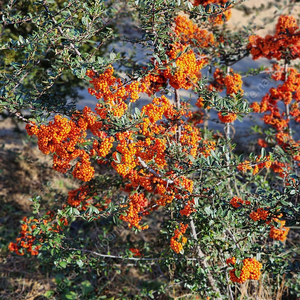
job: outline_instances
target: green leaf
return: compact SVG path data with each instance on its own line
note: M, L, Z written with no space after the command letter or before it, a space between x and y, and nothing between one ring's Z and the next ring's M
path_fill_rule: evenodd
M187 3L189 11L190 9L191 11L194 7L193 4L189 1Z
M100 65L103 65L104 63L104 62L103 58L99 57L97 57L97 60Z
M241 122L243 122L243 116L241 114L237 114L237 119Z
M82 260L80 260L80 259L76 261L77 265L81 268L84 264Z
M87 295L88 294L92 291L94 290L94 289L91 283L87 280L85 282L84 280L81 284L81 288L82 288L83 295Z
M49 290L45 292L44 296L50 299L54 294L56 292L52 290Z
M191 155L189 153L188 157L191 162L194 162L195 160L195 158Z
M117 163L121 163L122 159L121 155L118 151L116 154L116 160L113 160Z
M70 212L71 214L80 215L80 211L76 208L72 207L70 210Z
M141 112L138 107L135 107L135 114L138 116L142 115L141 114Z
M259 261L261 260L261 253L256 253L256 260Z
M67 264L68 264L67 261L60 261L59 264L62 268L66 268Z
M65 298L69 300L75 300L79 299L78 296L78 294L72 291L68 291L65 295Z
M24 40L23 36L20 35L19 38L20 43L23 44L24 44Z
M210 207L211 206L208 206L204 208L204 210L207 215L211 215L212 211Z
M238 279L239 278L241 274L241 270L235 269L235 275Z
M84 78L86 74L86 68L82 68L81 71L81 77Z
M112 52L111 54L110 52L110 59L113 60L116 58L116 54Z

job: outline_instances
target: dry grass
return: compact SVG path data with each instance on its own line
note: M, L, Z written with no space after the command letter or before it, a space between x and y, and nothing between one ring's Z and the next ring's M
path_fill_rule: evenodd
M50 279L48 275L43 273L40 264L36 258L18 257L8 252L7 246L9 242L14 241L20 229L20 220L25 216L31 215L31 208L32 202L28 199L36 195L43 195L45 202L51 204L53 197L66 192L68 187L69 188L75 185L72 181L54 172L51 167L51 158L44 155L38 150L35 144L30 142L22 128L19 131L10 119L6 119L0 123L0 201L1 205L0 216L0 299L6 300L15 299L41 300L42 295L51 288L55 287L54 281Z

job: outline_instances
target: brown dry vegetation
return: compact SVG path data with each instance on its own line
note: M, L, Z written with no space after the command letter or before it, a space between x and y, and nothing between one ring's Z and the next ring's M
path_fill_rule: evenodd
M33 213L31 207L32 203L29 199L35 195L42 195L46 203L50 206L53 201L55 195L57 196L61 193L65 193L67 189L73 187L74 183L64 176L53 171L51 167L51 158L42 154L38 149L35 143L30 141L24 131L21 124L16 125L9 117L0 122L0 201L1 205L0 216L0 299L43 299L36 296L42 295L54 285L53 281L48 274L43 273L38 261L35 257L30 258L14 256L8 252L7 246L10 241L14 241L20 229L20 220L25 216L29 216Z

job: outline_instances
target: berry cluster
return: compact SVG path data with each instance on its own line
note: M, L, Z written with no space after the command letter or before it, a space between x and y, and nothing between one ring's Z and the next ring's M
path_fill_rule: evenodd
M22 221L20 236L16 239L16 243L11 242L8 247L10 251L14 251L17 255L25 255L25 250L32 255L38 255L38 251L42 245L43 239L37 239L33 234L33 230L37 229L40 224L48 225L48 231L56 232L57 233L63 230L61 226L67 226L68 222L66 218L61 218L58 220L56 220L53 212L47 211L45 218L41 221L35 219L24 217ZM44 232L40 229L39 234L41 234ZM59 220L60 225L58 223Z
M34 123L26 124L26 129L29 135L36 135L38 138L38 145L40 150L45 154L54 153L53 158L53 169L62 173L66 173L71 167L70 161L78 158L79 160L76 164L73 172L73 176L84 181L88 181L92 179L94 175L94 169L91 165L88 153L78 146L85 141L83 137L86 137L86 129L88 128L90 117L84 115L79 117L78 114L74 114L71 120L63 118L59 115L55 116L54 121L50 121L48 125L41 125L39 129Z
M235 208L239 208L242 205L250 205L251 203L252 202L245 200L247 201L240 199L242 198L239 198L235 196L230 200L230 204Z
M194 200L190 200L192 201L187 201L187 205L186 203L184 207L181 211L180 209L180 214L183 216L190 216L191 214L192 213L196 211L197 210L193 208L194 206Z
M32 232L36 227L35 223L39 221L36 219L27 219L27 216L22 219L23 223L21 227L20 237L16 238L16 243L10 243L8 247L10 251L14 251L16 254L20 255L24 255L25 253L24 251L20 251L22 248L27 250L31 255L38 255L38 251L40 248L42 246L36 243L36 239L33 235L32 237ZM30 223L34 223L31 226Z
M249 49L252 55L254 60L264 57L270 59L274 58L278 60L285 58L285 54L288 50L289 54L288 55L293 59L299 58L300 50L300 39L299 35L294 35L299 29L296 19L292 16L281 15L278 20L276 27L276 31L274 35L268 35L264 38L257 36L251 36L249 39L248 49Z
M177 253L177 254L181 252L183 248L183 245L187 242L187 238L182 235L185 233L188 226L188 224L184 225L185 224L180 223L180 229L181 230L177 229L174 231L174 235L171 239L170 247Z
M230 9L227 8L226 10L222 10L217 14L213 15L209 17L209 22L214 24L217 25L222 25L222 24L230 19L232 14ZM210 4L215 4L223 6L228 2L225 0L194 0L193 6L197 6L201 5L205 7Z
M235 267L229 272L230 276L230 279L232 282L243 283L248 280L259 280L261 273L260 271L262 267L262 264L258 262L255 258L249 258L243 259L242 266L236 266L236 261L235 257L233 257L226 260L226 264L231 265Z
M284 220L280 220L277 218L273 218L273 222L275 222L280 225L278 229L277 226L271 225L270 233L269 234L270 238L281 241L285 241L287 237L289 230L289 228L285 227L284 226L286 222Z
M129 248L129 249L133 254L133 256L137 257L141 257L142 255L140 252L140 250L136 248Z
M270 160L270 156L266 156L264 159L260 159L262 158L260 157L257 158L255 163L251 164L251 162L247 160L244 161L238 164L237 169L240 171L245 172L249 170L252 171L252 174L255 175L262 169L264 168L268 169L272 167L273 162Z
M146 199L144 194L142 193L140 194L136 193L134 194L129 196L130 201L129 201L128 205L124 206L126 208L126 214L120 216L120 219L128 223L129 228L135 227L138 229L143 230L148 228L150 226L146 225L142 226L138 223L140 222L142 218L140 215L143 211L148 205L148 200Z
M274 80L284 82L276 87L271 88L267 94L263 98L261 103L253 102L251 106L254 112L264 114L263 119L265 123L273 127L278 131L273 141L277 143L296 161L300 160L299 152L300 148L300 141L295 142L291 134L291 122L292 118L296 122L300 122L300 112L298 103L300 100L300 76L298 72L295 68L289 68L288 63L292 60L299 58L300 52L300 37L298 33L299 27L294 17L283 15L279 17L276 27L275 35L268 35L264 38L257 36L250 37L248 47L253 55L253 59L257 59L261 57L265 57L269 59L274 58L278 60L284 60L285 66L280 66L275 63L270 71ZM278 162L274 162L271 167L276 172L283 178L287 176L287 171L284 170L285 164ZM266 142L260 145L266 147Z
M269 215L269 211L265 210L262 208L258 208L257 210L250 213L249 217L254 221L265 220L267 219Z
M271 238L275 240L285 241L287 237L289 230L289 228L285 227L284 226L286 222L285 220L281 220L278 218L281 218L283 214L279 214L278 217L270 217L270 214L268 210L264 210L263 208L259 208L255 211L250 213L249 217L254 221L258 221L261 220L266 221L266 225L270 225L270 230L269 234L270 238Z
M242 83L242 78L240 74L234 73L232 69L229 70L229 74L224 74L226 73L222 70L217 68L214 73L214 80L208 87L209 90L215 90L221 92L226 88L226 94L229 96L234 98L236 94L240 94L243 95ZM221 122L226 123L230 123L234 122L237 118L237 114L233 112L223 110L225 111L219 111L218 116Z
M175 18L175 27L174 31L177 36L179 37L182 44L187 44L193 46L199 46L197 47L205 48L214 44L214 38L213 34L208 32L207 30L199 28L199 27L186 17L182 15L180 15Z

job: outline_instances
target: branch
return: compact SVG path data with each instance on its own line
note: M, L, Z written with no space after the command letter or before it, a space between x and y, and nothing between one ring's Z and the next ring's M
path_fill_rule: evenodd
M7 110L7 111L15 116L20 120L26 123L28 123L32 125L32 126L34 125L31 121L24 117L21 113L16 111L17 112L13 112L8 106L3 106L4 109Z
M221 7L220 11L216 12L209 13L205 13L205 16L216 16L220 14L222 14L227 11L231 9L235 6L240 4L246 1L247 0L241 0L236 3L232 2L231 4L235 4L231 6L231 5L226 8L222 7ZM203 16L203 13L198 13L195 11L192 12L197 15ZM189 14L190 13L189 9L188 11L184 10L185 13Z
M142 166L155 176L159 178L163 178L163 176L158 173L147 165L139 156L138 159ZM172 184L175 182L172 180L167 179L166 182L167 180L167 184Z
M115 255L102 254L94 251L84 249L70 248L65 248L61 246L59 246L63 249L69 251L76 251L87 252L95 255L98 256L106 258L119 259L125 260L142 261L158 261L165 260L168 258L140 258L130 257L126 257ZM192 260L193 261L197 259L193 258L185 258L188 260Z
M46 10L46 12L47 12L50 17L51 15L51 19L55 25L56 23L57 25L57 22L53 16L51 14L46 4L47 2L48 1L44 1L43 5ZM81 54L72 42L71 41L70 45L73 49L77 55L81 57ZM64 37L65 37L64 33L62 29L58 24L57 27L59 31L63 38Z
M217 294L218 294L217 298L214 299L218 300L221 300L220 294L221 295L220 291L210 271L210 267L206 261L205 258L205 256L201 249L199 244L197 242L197 248L198 260L201 266L207 273L208 280L211 287L215 292ZM190 219L190 224L193 238L198 242L194 221L192 217Z
M286 113L288 124L288 128L289 134L292 138L292 130L290 122L290 113L289 104L285 104ZM286 61L284 65L285 73L285 82L287 81L288 77L288 64Z
M230 236L233 240L237 248L241 250L238 244L238 243L235 238L231 231L228 229L226 229L226 231Z
M178 89L175 89L175 101L177 109L180 110L180 97ZM181 126L182 125L178 124L177 133L177 142L180 143L181 135Z

